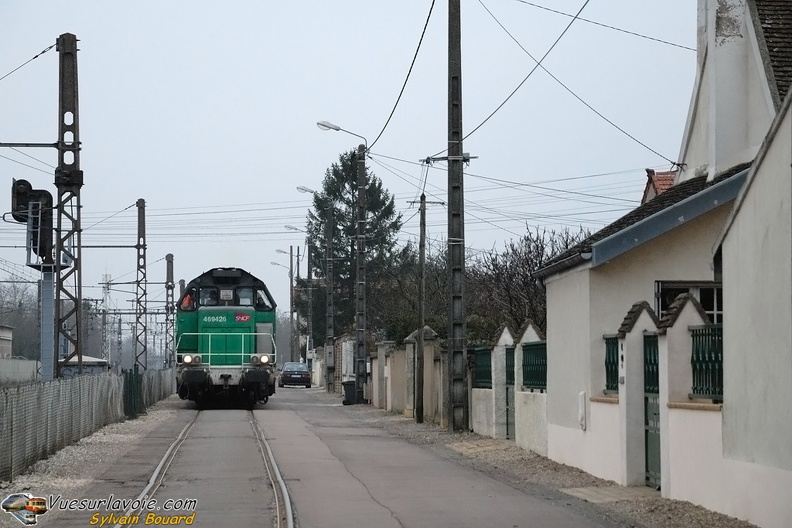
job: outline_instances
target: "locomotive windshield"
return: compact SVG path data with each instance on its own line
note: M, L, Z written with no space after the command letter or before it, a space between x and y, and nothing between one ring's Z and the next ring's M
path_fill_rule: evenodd
M203 286L198 288L190 288L185 291L179 303L181 311L193 311L199 307L216 306L228 306L253 307L258 311L272 311L274 306L265 289L243 286L234 288L230 287Z
M216 287L201 287L199 291L199 306L216 306L218 303L218 292Z

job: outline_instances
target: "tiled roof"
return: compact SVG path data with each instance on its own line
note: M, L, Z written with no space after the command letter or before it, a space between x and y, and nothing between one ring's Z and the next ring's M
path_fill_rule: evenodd
M619 338L623 338L632 331L640 316L645 311L647 312L657 328L659 322L655 313L647 301L642 301L634 304L627 313L619 329L617 334Z
M556 257L548 261L535 275L543 276L542 271L551 267L560 262L580 254L590 252L593 244L613 235L689 197L746 169L751 163L739 165L723 173L708 183L706 175L687 180L672 187L660 195L640 206Z
M753 0L754 7L758 16L758 22L761 27L760 44L764 46L763 53L766 53L772 70L771 75L775 78L769 80L776 85L770 88L777 90L778 98L775 105L780 106L792 84L792 3L788 0Z
M677 319L688 302L691 303L705 323L710 323L709 318L701 305L691 293L685 293L677 296L660 321L658 328L661 333L665 333L667 329L673 327Z

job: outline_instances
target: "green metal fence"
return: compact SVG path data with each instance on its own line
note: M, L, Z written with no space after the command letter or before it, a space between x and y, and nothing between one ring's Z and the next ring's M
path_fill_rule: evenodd
M492 350L489 348L478 348L467 351L474 356L474 365L473 388L492 388L492 375L491 356Z
M618 393L618 373L619 369L618 352L618 337L614 336L607 336L605 339L605 366L606 382L605 393Z
M138 369L137 363L132 370L126 370L122 371L124 382L123 403L124 413L127 418L135 418L145 411L142 392L143 388L143 375Z
M527 343L523 344L523 361L522 365L523 375L523 387L534 389L546 390L547 386L547 344L545 340L539 342Z
M515 385L515 347L506 347L506 385Z
M692 346L691 363L693 379L691 397L710 399L714 401L723 401L723 331L722 324L709 324L691 328L692 340Z

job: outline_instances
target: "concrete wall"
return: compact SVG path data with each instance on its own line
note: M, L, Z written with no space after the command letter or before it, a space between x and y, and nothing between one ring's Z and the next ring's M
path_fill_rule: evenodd
M478 389L472 388L471 409L475 409L475 412L471 412L471 423L473 431L484 436L495 437L495 431L494 416L495 403L492 389Z
M3 358L0 361L0 386L10 386L37 382L37 371L40 362L31 360Z
M543 456L547 456L547 394L538 392L515 391L515 443L522 448L534 452Z
M386 409L391 412L398 413L403 413L405 409L406 399L406 353L405 349L398 349L394 348L386 358L386 367L385 367L387 383L387 404Z

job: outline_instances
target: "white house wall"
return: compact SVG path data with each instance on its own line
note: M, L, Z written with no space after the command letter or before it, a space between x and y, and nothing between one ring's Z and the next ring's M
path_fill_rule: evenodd
M723 244L724 326L724 454L727 458L785 469L792 472L792 404L792 285L792 198L792 188L790 171L792 140L790 116L788 112L748 188Z
M605 384L603 335L616 333L627 311L636 301L647 300L654 309L654 289L656 280L713 281L713 272L711 266L711 249L731 208L729 203L699 217L660 237L629 252L609 263L591 270L590 318L591 324L589 339L589 362L596 367L590 380L592 393L602 394Z
M547 281L548 315L547 343L548 347L548 457L559 462L578 467L599 477L621 482L623 478L617 406L605 404L593 405L588 401L591 396L602 396L605 385L604 357L605 347L603 336L616 333L625 315L634 302L644 300L653 302L655 280L714 280L711 265L711 249L730 209L730 203L695 219L668 233L623 255L611 262L593 269L583 268L571 271ZM586 431L580 428L578 403L580 392L585 392ZM606 423L597 423L600 416Z
M547 369L548 423L575 431L579 430L578 419L578 391L589 391L589 374L587 366L581 363L582 353L590 348L589 316L589 273L587 269L571 271L559 279L547 282L547 350L548 364ZM570 457L577 459L579 451L573 443ZM566 455L559 453L560 458L567 459ZM549 445L554 445L551 437Z
M673 486L668 492L663 488L663 496L672 499L688 501L736 518L747 520L764 528L788 528L792 512L789 491L792 487L792 473L774 468L726 459L721 448L722 430L721 413L683 409L668 409L670 457Z

